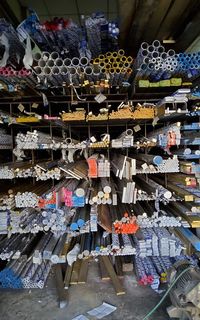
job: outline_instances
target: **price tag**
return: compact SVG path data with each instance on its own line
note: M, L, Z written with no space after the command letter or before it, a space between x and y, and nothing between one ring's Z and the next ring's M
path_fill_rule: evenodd
M31 107L32 108L33 108L37 109L39 105L40 104L34 103L33 103Z
M96 95L94 99L95 99L99 104L103 102L108 98L101 93L97 95L97 97Z
M141 130L141 129L140 125L137 125L133 127L134 131L137 132Z
M24 107L21 103L20 105L19 103L18 108L20 111L21 112L23 112L25 108Z

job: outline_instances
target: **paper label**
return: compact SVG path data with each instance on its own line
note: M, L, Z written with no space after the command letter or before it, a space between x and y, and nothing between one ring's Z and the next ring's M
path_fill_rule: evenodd
M21 112L23 112L25 108L24 107L21 103L20 105L19 103L18 108Z

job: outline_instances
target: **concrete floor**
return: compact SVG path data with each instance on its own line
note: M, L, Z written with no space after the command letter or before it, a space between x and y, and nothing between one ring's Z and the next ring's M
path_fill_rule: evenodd
M138 286L135 278L132 273L123 277L122 281L126 290L126 294L119 296L115 294L114 289L110 281L101 281L99 274L98 264L94 261L90 263L87 284L71 286L69 292L69 305L64 309L58 309L56 291L53 280L50 278L45 289L41 290L37 289L16 291L0 290L0 320L70 320L74 317L80 314L84 314L91 309L98 306L103 302L106 302L112 304L117 307L117 310L109 316L104 318L108 320L142 320L145 315L151 310L160 299L161 297L150 288ZM170 303L168 299L150 319L153 320L165 320L169 319L165 310ZM92 319L89 315L88 319Z

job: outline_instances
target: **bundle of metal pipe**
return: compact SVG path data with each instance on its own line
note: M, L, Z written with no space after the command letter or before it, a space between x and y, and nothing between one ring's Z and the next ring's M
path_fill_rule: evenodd
M136 253L139 257L156 256L167 256L174 257L180 255L183 249L183 246L181 242L177 237L173 235L165 228L161 227L156 227L158 228L150 228L140 229L135 236L134 234L133 237L136 244Z
M172 124L166 127L163 127L152 132L147 135L147 138L154 142L156 142L158 146L160 146L166 149L170 148L170 147L175 145L179 146L181 141L181 136L180 127L176 124Z
M25 53L25 48L24 43L20 41L18 36L17 33L12 25L4 19L2 17L0 20L0 26L1 32L3 36L0 47L1 47L1 50L3 57L2 56L1 66L4 67L8 64L16 66L20 66L19 65L24 57Z
M138 224L140 228L160 227L181 227L183 222L181 217L175 217L171 215L167 214L167 212L163 211L155 212L148 211L148 216L146 212L144 212L142 213L137 215L137 224ZM149 214L151 212L152 214L150 217ZM150 207L147 208L149 209Z
M32 131L34 132L29 132L28 130L26 134L20 133L17 134L16 139L17 148L20 149L50 149L48 148L56 149L60 148L60 144L63 139L60 137L52 137L49 135L42 132L40 132L36 130Z
M123 81L124 82L128 81L132 73L132 71L131 66L133 62L133 58L130 56L126 57L124 54L124 51L125 50L121 49L117 52L108 52L104 55L100 54L98 58L95 58L92 62L94 69L95 71L96 69L96 74L100 73L103 77L109 78L109 81L110 85L114 86L121 85Z
M1 128L0 131L0 149L11 149L12 147L12 139L11 135L7 133L5 129Z
M17 84L24 86L24 83L27 83L28 86L33 87L37 84L37 80L35 75L34 77L33 71L29 69L23 68L19 70L16 70L11 67L4 67L0 68L0 79L7 84L11 86L15 86Z
M6 267L0 272L0 287L5 288L10 288L19 289L26 288L24 289L34 288L38 288L43 289L45 284L51 268L52 264L50 261L44 261L39 265L33 264L32 260L27 260L19 259L8 263Z
M100 13L93 13L92 16L85 19L85 25L87 36L88 42L88 46L91 52L92 56L92 57L96 57L103 52L105 52L108 50L116 50L118 47L118 40L117 40L119 32L119 28L115 22L108 23L107 19L106 19L104 14Z
M74 231L77 232L81 231L81 233L85 232L89 232L89 231L90 209L88 206L86 206L82 208L77 208L76 207L75 212L70 223L70 230L74 232Z
M136 174L145 173L164 173L179 172L179 161L177 156L175 154L172 158L164 159L164 158L160 156L141 154L136 154L138 155L134 155L134 157L137 161L136 162L137 166L136 171ZM159 161L160 163L157 162Z
M128 129L125 131L119 136L115 139L113 139L111 140L111 144L112 148L123 148L132 147L133 145L134 139L133 135L133 131L132 129Z
M14 259L18 259L21 255L25 256L29 249L36 236L32 234L24 235L18 234L14 234L16 235L12 235L9 237L5 236L1 236L0 243L0 259L5 260Z
M153 81L158 81L161 79L169 79L175 72L178 65L177 57L174 50L171 49L166 52L164 47L160 43L158 40L154 40L150 46L146 41L142 43L135 61L135 68L137 71L136 76L136 80L141 79L149 78Z
M101 178L101 179L97 181L93 181L93 183L86 197L86 203L88 203L91 205L98 204L96 205L105 204L110 204L117 205L117 197L115 187L112 179L110 182L105 178Z
M136 163L135 159L125 156L121 154L114 153L113 158L112 156L111 166L112 170L116 176L117 177L119 177L119 179L126 178L127 180L131 180L133 175L137 174L136 173Z
M177 66L176 70L178 74L179 73L185 75L189 78L193 78L198 76L200 72L200 52L195 52L197 53L181 53L177 54Z
M61 171L67 174L66 178L74 178L78 180L85 179L87 179L88 173L88 166L86 161L84 160L80 160L73 163L67 163L69 164L63 162L59 164L59 167Z
M88 176L88 177L92 178L103 177L110 177L110 163L108 159L106 159L104 155L98 154L94 154L88 158L87 161L89 169Z

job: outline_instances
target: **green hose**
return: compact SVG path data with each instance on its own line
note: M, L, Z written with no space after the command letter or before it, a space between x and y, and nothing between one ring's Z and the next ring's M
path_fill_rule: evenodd
M188 271L190 270L190 267L187 268L180 273L177 278L173 281L171 285L168 289L164 295L154 308L142 319L145 320L149 319L150 316L155 312L165 299L178 280L180 279L180 277Z

